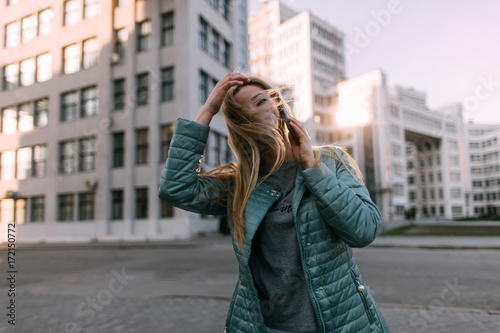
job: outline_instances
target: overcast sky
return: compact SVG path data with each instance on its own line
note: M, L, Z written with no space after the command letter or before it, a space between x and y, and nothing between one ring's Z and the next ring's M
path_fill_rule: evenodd
M381 68L387 75L389 84L397 84L426 92L428 105L431 109L455 102L464 102L465 119L473 119L475 123L500 123L500 0L494 0L336 0L282 0L281 2L299 12L307 9L345 33L346 59L347 78L351 78ZM260 0L249 0L249 14L256 12L260 7Z

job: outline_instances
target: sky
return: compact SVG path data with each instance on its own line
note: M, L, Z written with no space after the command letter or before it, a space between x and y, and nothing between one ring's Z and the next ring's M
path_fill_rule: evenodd
M387 76L389 84L410 87L427 94L427 104L430 109L436 109L451 103L464 103L464 119L479 124L500 123L500 1L495 0L334 0L282 0L281 2L299 12L308 10L338 29L345 34L346 74L347 78L352 78L380 68ZM255 13L261 6L260 0L249 0L249 14Z

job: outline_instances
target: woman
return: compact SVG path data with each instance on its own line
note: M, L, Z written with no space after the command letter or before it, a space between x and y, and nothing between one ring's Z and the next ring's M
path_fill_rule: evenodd
M280 117L280 111L289 112L279 92L261 79L247 77L237 73L230 73L218 83L193 122L178 118L165 168L162 174L159 193L161 199L185 210L212 215L227 215L235 252L239 263L239 274L226 322L225 332L390 332L374 300L364 285L352 255L351 247L363 247L374 241L380 226L381 216L361 180L361 175L355 163L346 152L336 147L313 148L304 126L294 118L289 118L289 128L297 133L299 142L295 141L285 123ZM205 147L211 120L221 107L229 132L229 144L237 159L237 164L232 163L203 174L199 174L201 157Z

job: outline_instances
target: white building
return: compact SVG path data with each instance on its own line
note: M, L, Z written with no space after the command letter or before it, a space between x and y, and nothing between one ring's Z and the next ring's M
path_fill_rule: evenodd
M499 146L500 138L500 124L496 125L476 124L471 123L466 125L466 140L467 164L470 175L466 184L467 188L466 196L468 212L468 216L493 215L500 215L500 150Z
M0 93L0 190L1 242L6 239L7 223L15 221L18 240L23 242L50 241L129 240L186 238L200 232L217 230L218 220L187 213L161 202L157 196L160 176L168 149L174 121L179 117L193 119L216 82L234 68L247 66L247 0L190 0L120 1L72 0L10 1L0 3L2 89ZM208 148L204 158L206 169L231 159L227 148L225 123L218 115L214 120Z
M379 70L358 77L344 81L317 98L330 101L322 110L323 117L327 122L319 121L316 140L320 143L335 142L348 148L358 163L365 177L366 185L383 215L384 221L401 220L408 214L421 218L450 218L466 216L467 171L464 132L461 105L453 105L437 110L429 110L426 105L425 93L397 86L391 88L387 86L385 74Z

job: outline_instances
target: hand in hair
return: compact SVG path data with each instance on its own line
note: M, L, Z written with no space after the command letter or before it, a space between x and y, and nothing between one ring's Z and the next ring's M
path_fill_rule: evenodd
M312 166L316 163L316 160L313 152L311 139L306 130L303 124L293 117L289 117L290 125L294 128L298 135L300 140L300 145L295 144L295 141L291 138L291 134L289 132L289 139L293 155L296 161L305 169L306 169Z
M229 73L222 79L217 83L203 106L200 110L197 116L194 121L205 125L209 125L211 120L214 115L218 113L221 107L223 101L227 93L230 88L236 85L242 85L250 81L248 77L238 73Z

